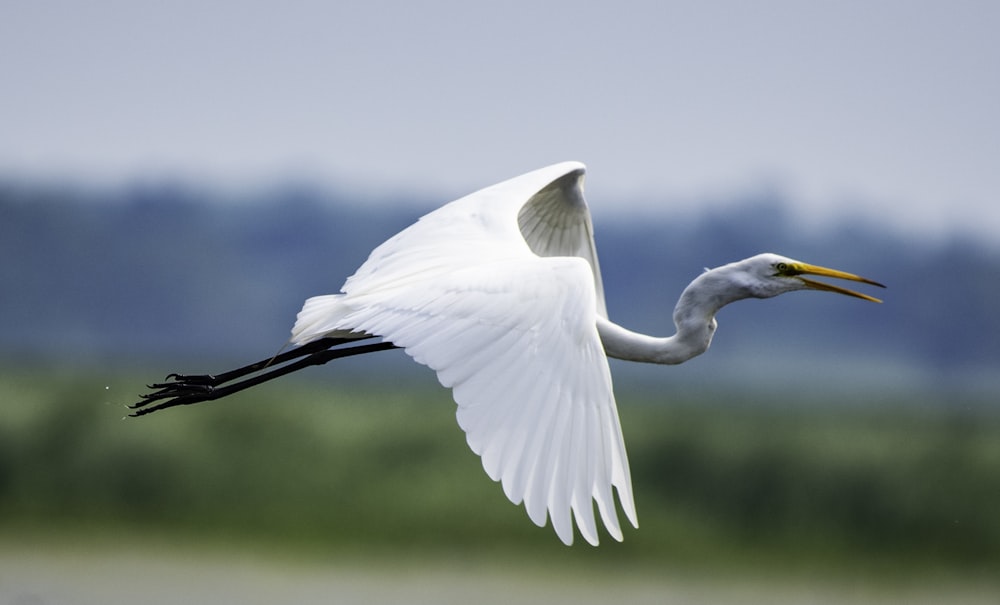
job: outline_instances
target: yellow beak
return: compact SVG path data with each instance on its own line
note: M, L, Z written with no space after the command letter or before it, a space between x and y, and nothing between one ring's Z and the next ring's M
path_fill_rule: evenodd
M883 284L854 274L805 263L796 263L791 265L788 274L796 276L807 275L815 275L860 282L884 288ZM845 288L817 281L803 277L797 277L810 289L833 292L859 298L881 304L882 300Z

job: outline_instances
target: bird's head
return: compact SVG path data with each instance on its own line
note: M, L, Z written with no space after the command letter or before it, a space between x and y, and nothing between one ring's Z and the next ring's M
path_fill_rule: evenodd
M885 288L883 284L851 273L810 264L774 254L766 253L749 258L736 264L746 273L747 285L752 291L754 297L767 298L788 292L799 290L817 290L837 293L879 303L880 299L839 286L812 279L808 276L818 276L841 279L864 283Z

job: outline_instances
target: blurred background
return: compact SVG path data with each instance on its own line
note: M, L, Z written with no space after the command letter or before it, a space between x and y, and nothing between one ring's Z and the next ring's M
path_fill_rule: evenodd
M537 3L101 2L6 2L0 12L0 601L14 603L239 602L607 602L995 602L1000 593L1000 354L1000 203L1000 119L1000 9L992 2L553 2ZM813 293L739 303L719 313L720 329L710 352L676 368L612 363L641 524L620 543L563 547L549 528L537 529L485 475L454 420L454 403L432 374L396 351L310 370L221 402L124 421L125 405L169 372L218 372L280 350L304 298L337 290L373 247L439 204L529 170L570 158L588 163L588 189L611 318L632 329L667 335L675 297L701 270L768 250L887 283L883 305Z

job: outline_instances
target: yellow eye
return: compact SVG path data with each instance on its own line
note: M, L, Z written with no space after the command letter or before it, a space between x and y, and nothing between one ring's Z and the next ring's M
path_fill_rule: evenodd
M787 264L783 262L780 262L775 265L777 272L783 274L787 272L789 268Z

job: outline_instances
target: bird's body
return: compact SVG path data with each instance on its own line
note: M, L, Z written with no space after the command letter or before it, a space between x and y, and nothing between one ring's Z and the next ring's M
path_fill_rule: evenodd
M547 512L564 543L572 540L571 509L586 540L598 541L592 501L596 499L605 527L618 539L622 539L611 489L616 486L624 513L633 524L637 523L626 456L607 363L595 322L606 315L589 215L580 187L583 165L566 163L539 170L478 192L439 208L376 248L343 288L343 294L313 298L306 302L291 333L295 344L356 332L377 335L405 349L417 361L435 370L442 385L453 389L459 423L490 477L501 482L509 499L524 504L533 522L544 526Z
M489 476L502 484L505 493L514 504L523 502L530 518L541 527L548 517L561 540L569 545L573 539L573 519L587 542L599 543L593 503L611 537L623 539L612 489L616 489L621 510L634 527L637 521L626 454L606 357L674 365L706 351L716 328L715 314L722 306L747 297L763 298L798 289L824 289L876 301L862 294L802 277L809 273L874 283L854 275L814 266L767 253L702 273L683 292L674 310L675 335L655 338L630 331L608 320L590 215L582 194L584 165L570 161L544 168L478 191L435 210L375 249L337 294L314 297L305 302L292 331L292 342L304 348L335 338L338 345L356 339L380 337L435 371L441 384L453 390L459 423ZM169 383L152 400L189 394Z

